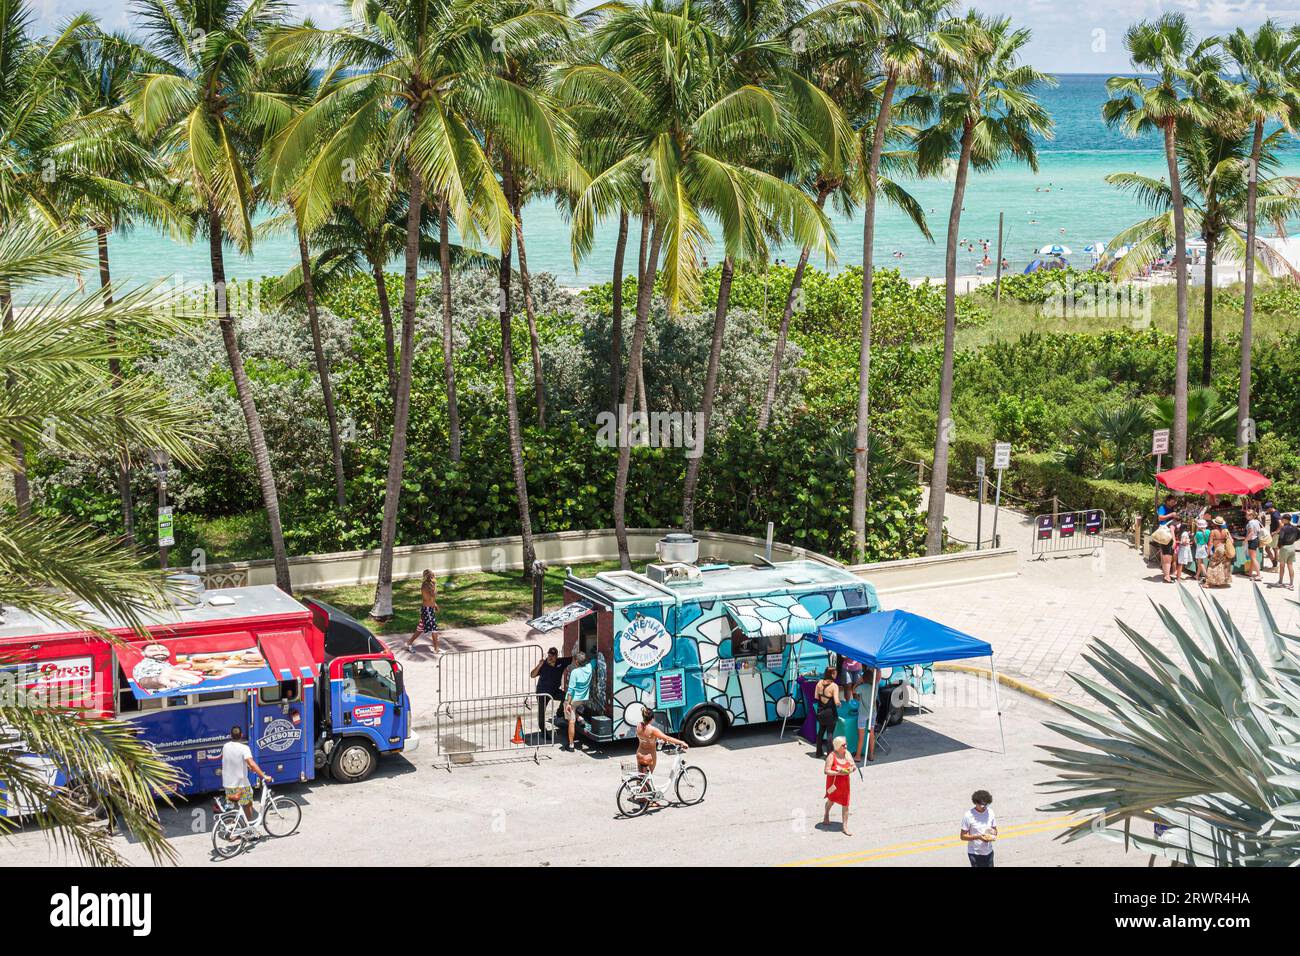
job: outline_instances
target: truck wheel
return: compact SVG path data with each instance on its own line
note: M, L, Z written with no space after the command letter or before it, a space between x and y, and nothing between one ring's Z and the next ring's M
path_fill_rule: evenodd
M343 739L334 749L330 767L333 779L345 783L355 783L366 779L371 775L377 763L377 755L375 749L368 741L358 738Z
M690 746L695 747L707 746L717 741L725 728L725 722L720 712L712 707L706 707L694 712L689 718L683 729L683 735Z

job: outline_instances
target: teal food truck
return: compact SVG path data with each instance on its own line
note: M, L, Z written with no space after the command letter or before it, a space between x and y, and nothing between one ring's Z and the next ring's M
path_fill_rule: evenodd
M800 718L804 709L796 682L800 673L822 669L835 659L815 640L820 625L880 609L874 587L841 567L807 559L775 563L759 558L752 564L696 564L698 545L689 535L669 535L659 545L660 563L649 565L644 574L628 571L601 572L590 578L567 577L564 607L533 623L539 629L564 627L563 656L585 651L597 667L583 733L599 741L633 737L643 703L653 704L667 728L697 746L714 742L728 727Z

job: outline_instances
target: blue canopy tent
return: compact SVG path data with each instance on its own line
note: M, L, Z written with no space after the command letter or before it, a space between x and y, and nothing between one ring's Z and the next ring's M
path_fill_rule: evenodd
M859 662L873 669L872 707L867 727L875 727L875 702L879 686L880 667L904 667L917 664L981 657L989 658L1003 752L1005 752L1005 739L997 687L998 681L992 658L993 651L989 643L922 616L901 610L892 610L853 616L821 627L818 634L812 638L824 648Z

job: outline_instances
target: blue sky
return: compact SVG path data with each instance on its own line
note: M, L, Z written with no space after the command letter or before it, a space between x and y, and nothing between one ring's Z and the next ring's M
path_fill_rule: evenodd
M1227 32L1239 26L1250 29L1271 16L1287 24L1300 22L1300 0L1084 0L981 0L976 6L984 12L1006 15L1035 31L1028 57L1038 68L1054 72L1110 73L1128 69L1122 43L1124 30L1136 20L1174 11L1183 12L1201 33ZM131 29L129 0L32 0L40 25L48 29L72 14L86 9L99 16L107 28ZM341 19L343 7L337 0L299 0L295 5L302 15L309 15L321 24L332 24ZM578 0L580 8L592 6L595 0Z

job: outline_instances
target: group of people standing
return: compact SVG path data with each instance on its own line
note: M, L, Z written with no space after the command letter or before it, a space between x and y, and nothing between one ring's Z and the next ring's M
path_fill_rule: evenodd
M1236 538L1224 515L1213 513L1214 502L1203 508L1194 517L1180 509L1176 496L1169 495L1157 511L1158 528L1152 538L1159 550L1164 583L1180 582L1186 573L1193 573L1200 587L1230 588L1239 546L1245 549L1246 557L1242 572L1252 581L1263 581L1264 561L1270 561L1279 578L1272 586L1295 587L1294 563L1296 546L1300 541L1300 529L1289 514L1281 513L1271 501L1260 509L1247 504L1241 509L1242 535Z

